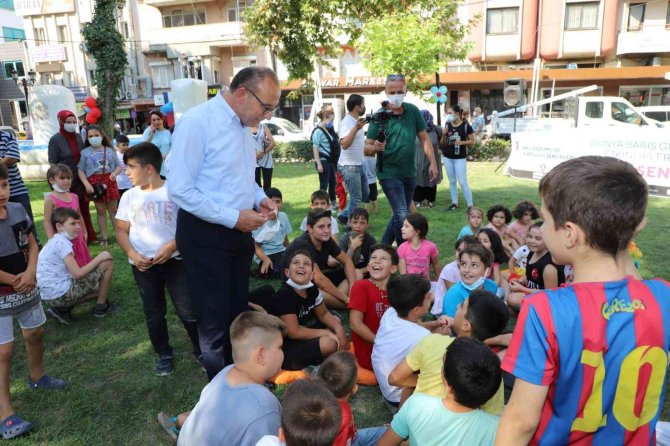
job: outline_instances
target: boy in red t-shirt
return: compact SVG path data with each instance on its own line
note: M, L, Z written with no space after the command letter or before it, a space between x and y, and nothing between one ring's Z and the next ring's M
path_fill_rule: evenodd
M384 427L374 427L357 430L349 400L356 392L358 388L356 383L358 378L356 359L351 352L336 352L323 362L319 369L318 376L324 382L326 386L336 397L340 406L342 415L340 427L332 446L374 446L387 429Z
M368 266L370 278L357 281L352 288L348 305L352 342L356 359L360 367L372 371L371 357L375 336L380 324L381 319L384 313L389 307L389 303L387 295L387 284L392 274L397 272L399 260L396 250L389 245L381 244L372 247L370 251L370 258Z

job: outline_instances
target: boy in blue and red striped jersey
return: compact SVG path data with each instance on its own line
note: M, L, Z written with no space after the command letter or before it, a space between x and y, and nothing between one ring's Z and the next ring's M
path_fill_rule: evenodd
M645 181L631 164L612 158L589 156L569 160L556 167L541 180L539 191L542 199L543 237L555 263L573 265L575 281L567 287L538 292L525 300L502 368L516 376L513 393L502 416L495 445L529 444L636 444L655 444L655 428L663 403L670 337L670 284L660 279L639 280L627 275L628 257L627 247L634 234L644 227L648 190Z

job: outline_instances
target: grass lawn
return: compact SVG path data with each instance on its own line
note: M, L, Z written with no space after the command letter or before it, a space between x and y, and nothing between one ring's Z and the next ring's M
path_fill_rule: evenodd
M24 346L17 328L15 353L11 375L11 394L17 413L37 425L32 435L13 441L17 445L168 445L173 443L156 423L156 414L162 410L172 413L188 410L195 404L207 378L190 353L187 337L171 307L169 311L169 326L175 351L175 372L166 378L154 375L155 356L148 339L139 295L126 259L117 244L109 248L114 257L114 277L110 298L121 305L120 310L103 320L94 319L91 314L92 304L75 309L76 325L65 327L50 319L45 326L45 366L49 374L67 380L67 389L59 392L39 392L26 389L27 361ZM522 199L531 199L538 203L537 182L509 178L495 172L498 163L469 163L469 179L477 205L486 209L493 204L502 203L510 207ZM636 240L644 255L642 275L670 278L670 254L662 242L670 232L670 201L651 197L648 215L648 227ZM299 234L298 228L309 207L309 196L318 186L317 174L311 164L280 164L275 167L273 182L284 194L284 210L289 216L294 229L293 238ZM455 237L466 222L463 199L459 211L446 213L448 201L448 181L439 186L437 207L423 210L431 222L428 237L439 245L441 265L452 260ZM391 418L376 388L362 388L351 402L359 428L389 422ZM43 193L49 189L44 181L29 184L35 218L43 241ZM387 200L381 194L379 215L371 215L370 232L379 240L390 214ZM664 421L670 417L670 405L666 403L662 415ZM91 249L93 256L101 250L94 245ZM252 287L260 283L252 280Z

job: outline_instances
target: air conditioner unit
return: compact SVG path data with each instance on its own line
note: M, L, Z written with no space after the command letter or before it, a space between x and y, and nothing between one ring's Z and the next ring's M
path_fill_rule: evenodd
M130 100L139 98L136 91L127 91L126 94L126 99Z
M652 62L652 66L661 66L662 64L662 58L658 56L654 57L653 56Z

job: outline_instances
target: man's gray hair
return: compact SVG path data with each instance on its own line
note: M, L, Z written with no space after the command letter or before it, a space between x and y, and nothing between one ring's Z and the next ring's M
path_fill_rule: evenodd
M247 67L238 72L234 77L229 87L230 92L235 92L238 88L243 87L247 88L256 86L262 82L267 78L269 78L273 81L275 85L279 85L279 81L275 72L270 68L258 66L253 66L251 67Z

